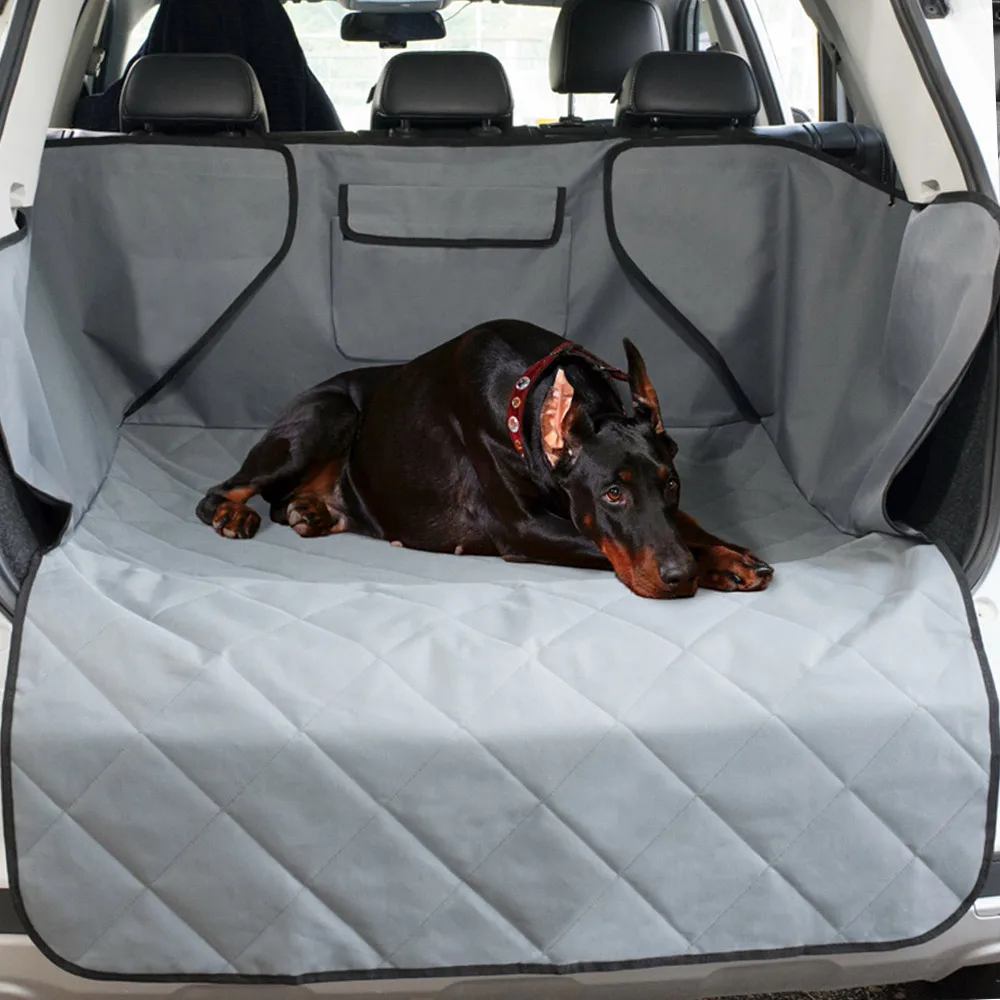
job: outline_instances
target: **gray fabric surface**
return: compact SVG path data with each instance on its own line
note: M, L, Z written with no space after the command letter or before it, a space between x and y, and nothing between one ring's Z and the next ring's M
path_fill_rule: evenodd
M865 948L929 934L962 909L991 843L989 701L959 582L936 549L887 534L880 502L897 463L918 441L971 355L986 323L1000 239L985 209L946 203L921 212L798 150L752 145L631 148L616 158L605 204L607 142L501 147L294 146L299 185L297 229L288 256L223 337L121 429L120 413L190 345L279 248L288 215L282 158L272 150L129 142L47 150L31 240L0 254L13 296L1 339L0 414L18 473L74 505L75 530L40 564L23 625L11 733L12 869L33 928L63 961L120 975L279 975L660 960L794 948ZM567 334L615 364L626 334L644 351L668 423L681 441L684 508L720 534L748 545L778 568L768 592L659 603L636 598L609 574L410 552L349 535L309 541L269 523L251 543L222 540L193 516L201 492L233 471L254 439L296 392L364 358L401 360L497 314L521 316ZM362 225L405 233L547 233L556 189L567 189L563 235L553 247L408 247L345 242L337 213L341 185L385 192L363 200ZM744 425L721 384L615 256L614 234L638 269L717 346L766 420ZM485 188L481 215L429 220L426 187L441 204L468 205Z
M20 890L34 927L59 954L85 968L117 972L299 974L328 970L624 960L800 946L891 941L924 933L950 916L975 885L983 850L989 746L986 697L960 591L936 549L876 535L847 540L800 498L762 430L737 426L681 435L689 508L710 527L754 547L778 568L773 588L759 596L704 594L689 602L665 603L637 599L608 574L412 552L351 536L308 541L272 524L248 544L221 539L190 516L200 491L249 447L253 433L135 426L122 439L109 479L70 542L45 559L33 589L23 636L12 754Z
M832 165L785 146L664 146L627 149L613 161L609 210L619 240L642 272L717 346L762 416L798 488L834 522L848 531L891 530L880 509L883 486L967 361L987 322L1000 240L997 224L985 209L970 204L914 209ZM495 148L294 145L300 202L295 239L286 259L221 341L143 410L143 421L214 426L264 426L306 385L363 361L404 361L482 321L510 315L568 335L613 362L625 335L634 339L646 357L671 426L709 426L738 418L735 407L704 361L626 278L612 250L605 215L605 156L620 143L609 141ZM260 149L113 144L49 149L43 161L28 300L47 304L24 328L29 353L56 349L49 326L63 330L72 355L45 363L84 369L101 401L103 447L93 469L59 472L59 437L59 428L37 429L38 443L13 449L16 463L74 496L77 517L89 501L113 445L112 415L147 388L228 304L280 246L287 214L287 184L280 154ZM556 189L567 189L562 238L551 248L460 248L369 245L342 239L338 193L344 183L360 198L366 228L490 238L501 232L550 233ZM95 420L77 391L48 402L57 419ZM449 219L427 229L430 204L449 205ZM475 215L470 208L471 192L487 191ZM545 204L529 227L526 208ZM420 197L431 186L448 193Z

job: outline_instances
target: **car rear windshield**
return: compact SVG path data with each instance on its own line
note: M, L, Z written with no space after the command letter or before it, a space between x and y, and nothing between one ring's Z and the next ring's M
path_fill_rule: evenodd
M548 63L550 45L559 7L466 1L445 9L446 37L440 40L408 43L411 50L471 50L489 52L499 59L508 75L514 98L514 124L533 125L556 120L567 113L567 97L550 90ZM340 24L347 11L336 1L286 4L286 9L313 72L329 94L346 130L368 129L370 120L369 94L382 69L396 51L367 42L346 42L340 38ZM576 95L575 113L586 119L612 118L613 110L609 95ZM135 26L129 40L127 55L130 59L145 39L156 10L154 5Z

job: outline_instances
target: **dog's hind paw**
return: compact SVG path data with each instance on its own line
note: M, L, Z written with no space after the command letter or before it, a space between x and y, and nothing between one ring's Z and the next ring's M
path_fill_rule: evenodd
M217 507L212 519L212 527L222 537L237 539L245 539L252 538L257 532L261 523L261 519L258 513L244 503L227 500L223 500Z
M287 506L286 511L287 523L296 533L303 537L318 537L343 531L345 527L343 519L335 519L327 506L319 497L308 495L293 499Z
M699 584L707 589L728 592L751 592L765 590L773 578L774 572L773 568L749 552L743 552L721 546L712 546L700 560L698 575Z

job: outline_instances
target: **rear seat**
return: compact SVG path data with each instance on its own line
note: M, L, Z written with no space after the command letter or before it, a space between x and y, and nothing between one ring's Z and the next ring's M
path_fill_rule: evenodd
M615 117L616 126L632 130L669 129L715 130L727 127L751 127L760 108L760 96L752 70L740 56L723 52L658 52L644 55L629 70L625 77Z
M611 125L611 104L621 87L625 75L641 56L651 52L666 51L670 45L661 10L649 0L567 0L560 9L550 48L549 64L550 86L555 93L569 95L571 108L573 94L604 94L608 96L609 114L608 119L586 122L570 113L557 124L545 127L552 128Z
M871 126L835 121L815 123L805 123L793 126L777 126L754 129L755 133L767 137L796 143L843 162L883 184L889 184L893 181L891 160L882 134Z
M883 137L872 127L842 122L805 123L796 125L753 127L760 105L759 92L750 66L739 55L722 52L647 53L626 74L615 120L615 126L629 134L660 132L664 130L716 131L727 128L744 128L761 137L795 143L830 157L884 184L891 182L891 162Z
M400 52L387 62L372 92L371 130L403 137L417 133L460 133L485 136L503 134L511 129L513 118L513 100L507 76L500 62L492 55L481 52L462 51L422 52Z
M236 56L221 54L161 54L144 56L134 62L124 81L119 104L120 129L122 133L147 132L191 135L227 132L268 132L268 120L262 92L255 74L247 62Z

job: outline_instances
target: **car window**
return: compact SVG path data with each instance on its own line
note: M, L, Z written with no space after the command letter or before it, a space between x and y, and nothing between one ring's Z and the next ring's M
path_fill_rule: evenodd
M469 1L443 10L447 33L445 39L408 44L411 50L472 50L489 52L499 59L508 75L514 99L514 124L533 125L558 119L567 113L567 96L553 93L549 85L548 56L559 7ZM384 50L374 43L342 41L339 24L348 12L335 0L289 4L285 7L310 66L334 103L346 130L368 129L370 122L369 93L384 65L398 50ZM613 118L614 109L609 95L576 95L574 113L585 119ZM131 58L145 39L155 12L155 6L138 22L130 34L126 58Z
M717 49L719 45L718 36L710 5L707 0L698 0L696 11L697 22L697 37L696 42L698 51L707 51Z
M130 31L124 54L123 68L133 58L146 38L158 8L158 4L153 4L139 20Z
M792 106L803 111L814 121L819 120L819 52L817 28L797 0L757 0L757 5L764 23L778 64L777 68L787 99Z

